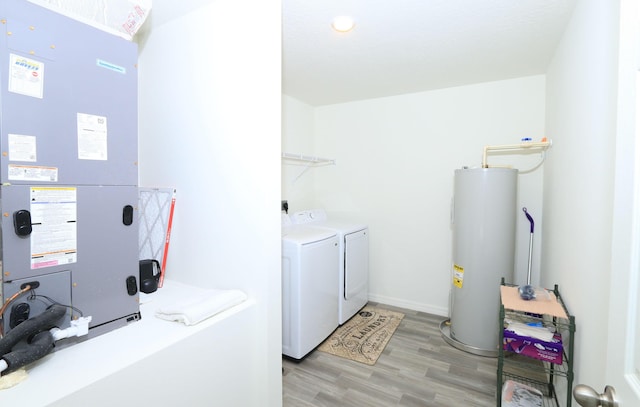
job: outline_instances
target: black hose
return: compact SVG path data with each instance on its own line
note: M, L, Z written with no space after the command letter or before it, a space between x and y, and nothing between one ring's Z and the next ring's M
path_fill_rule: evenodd
M66 307L58 305L53 305L40 314L21 323L7 333L0 341L0 358L7 360L4 355L12 351L12 348L23 339L27 339L40 332L48 330L56 326L59 320L64 316L67 311Z
M0 373L0 376L8 374L45 356L53 350L54 346L54 339L52 334L48 331L44 331L36 334L26 347L24 347L4 355L2 359L7 363L8 367Z

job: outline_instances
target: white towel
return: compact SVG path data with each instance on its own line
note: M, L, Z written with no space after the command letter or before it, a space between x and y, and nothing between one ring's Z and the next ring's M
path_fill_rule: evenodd
M160 307L156 312L156 317L167 320L181 322L187 325L194 325L216 314L241 303L247 299L246 294L239 290L224 290L210 289L180 300L171 305Z

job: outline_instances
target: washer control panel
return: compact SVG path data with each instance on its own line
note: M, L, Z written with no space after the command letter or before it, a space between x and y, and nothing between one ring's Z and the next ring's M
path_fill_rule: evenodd
M306 210L297 212L292 215L292 219L293 223L298 224L303 224L322 221L327 221L327 216L325 211L320 209L314 209L312 210Z

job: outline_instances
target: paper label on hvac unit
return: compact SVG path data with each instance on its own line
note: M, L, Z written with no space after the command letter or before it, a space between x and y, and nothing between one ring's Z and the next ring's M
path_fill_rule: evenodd
M32 221L32 232L30 236L31 246L31 269L36 269L64 264L75 263L77 259L77 208L76 187L63 187L59 188L49 187L31 187L31 202L30 209Z
M91 115L92 114L77 113L77 126L78 148L78 158L86 160L107 160L107 118L103 116Z
M19 165L10 164L8 167L8 179L14 181L29 181L52 182L58 182L58 168L54 167Z
M44 71L44 63L40 62L14 54L10 54L9 80L8 89L11 92L42 99L43 97Z
M462 288L463 284L464 274L464 268L458 265L454 264L453 267L453 285L459 288Z
M8 139L9 161L37 162L36 147L36 137L34 136L12 134L8 134Z

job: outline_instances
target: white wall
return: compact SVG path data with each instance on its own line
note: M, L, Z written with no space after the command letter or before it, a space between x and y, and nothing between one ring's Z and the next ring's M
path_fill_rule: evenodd
M606 337L611 271L611 253L614 165L615 161L616 133L617 3L595 0L585 0L576 3L576 9L547 73L547 134L554 137L554 147L549 153L544 176L544 205L545 213L542 256L543 282L547 285L558 284L570 310L577 317L576 348L576 382L585 383L597 389L604 389L604 381Z
M523 78L315 108L314 155L337 159L335 166L314 169L314 206L369 225L371 233L370 278L370 299L386 303L443 315L448 315L449 290L451 285L451 240L450 211L454 170L463 166L480 166L483 145L518 143L523 136L538 140L544 136L544 75ZM526 206L539 224L542 218L542 168L519 177L520 187L519 206ZM529 232L529 224L523 213L518 222L518 282L526 278ZM491 158L489 164L510 163L521 169L532 168L540 159L540 154ZM534 279L538 279L540 243L536 234L534 270ZM284 121L292 120L293 113L285 104Z
M212 382L204 376L202 385L224 394L244 394L250 391L256 406L281 405L281 337L280 230L279 203L280 194L281 40L280 1L266 2L258 0L212 0L205 6L152 29L140 47L140 186L176 186L177 200L166 277L182 282L205 287L242 289L257 302L256 319L241 329L250 337L253 349L245 353L237 349L227 349L241 359L248 358L251 370L242 372L243 381L234 380L235 374L211 376L230 379ZM225 364L210 366L215 372L222 373L243 365ZM234 334L221 332L221 336Z
M314 117L315 113L314 108L289 96L283 95L282 142L282 152L304 155L313 155L314 147L315 122ZM282 160L282 199L289 201L289 213L312 208L315 204L314 199L314 185L315 175L318 170L313 168L306 169L307 164L290 160Z

